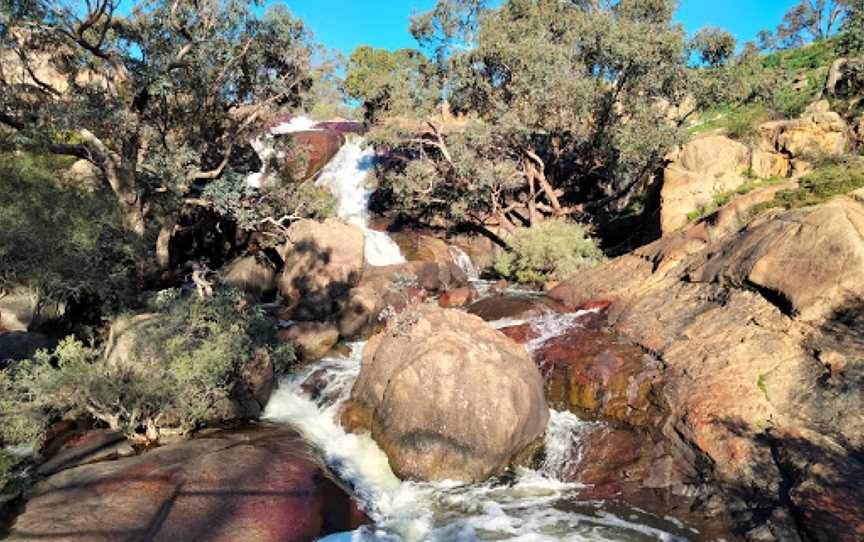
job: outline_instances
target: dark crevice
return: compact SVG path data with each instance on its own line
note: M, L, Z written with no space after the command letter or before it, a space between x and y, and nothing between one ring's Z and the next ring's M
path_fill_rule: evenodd
M791 318L797 317L798 313L793 304L783 293L757 284L749 280L745 280L743 287L754 291L764 298L768 302L773 305L785 315Z
M798 482L801 475L794 467L792 467L782 460L779 448L779 441L768 434L766 440L769 446L772 458L780 475L778 498L779 504L788 511L794 522L797 533L803 542L810 542L814 539L809 535L807 528L807 520L803 517L791 498L791 492Z

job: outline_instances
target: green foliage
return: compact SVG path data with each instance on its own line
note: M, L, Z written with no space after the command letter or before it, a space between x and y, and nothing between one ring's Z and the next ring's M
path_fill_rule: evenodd
M244 177L237 175L227 175L208 184L201 197L211 203L216 213L236 221L240 228L251 231L261 229L268 220L278 221L280 225L284 225L286 220L294 220L303 218L320 219L334 216L336 212L337 200L329 189L317 186L313 181L296 182L288 179L260 189L247 186Z
M36 148L84 157L104 170L118 205L123 209L125 226L142 238L153 221L149 220L154 198L171 199L160 207L175 210L198 188L196 181L220 176L225 164L266 122L275 105L291 111L306 107L317 71L311 64L317 49L301 20L294 17L282 3L270 6L266 11L257 9L257 1L233 0L214 2L146 0L131 6L117 2L90 2L65 10L49 0L11 0L4 5L0 49L5 58L28 60L50 75L37 83L30 80L25 66L11 67L0 80L0 123L11 132L6 145L16 148ZM48 91L20 91L48 85ZM20 58L12 51L27 52Z
M414 18L419 34L438 43L462 44L448 49L444 93L455 114L464 114L464 120L430 124L416 123L413 129L383 131L373 136L374 145L389 149L393 158L377 167L378 184L392 195L403 212L413 218L478 224L518 224L514 209L531 222L580 203L602 200L598 207L613 203L624 205L643 186L667 152L680 141L681 131L666 115L669 107L683 104L691 78L686 66L683 29L671 22L672 0L620 0L596 9L587 3L509 0L497 8L477 11L471 1L441 1L432 12Z
M50 170L59 166L55 161L31 155L0 154L0 178L4 184L0 195L0 289L24 286L36 292L39 303L60 303L83 298L100 300L109 310L122 307L132 296L137 241L124 232L116 203L104 194L89 192L62 180L63 172Z
M20 475L21 468L26 464L25 458L21 456L0 448L0 494L14 493L24 481Z
M799 182L799 188L794 190L784 190L777 193L773 201L755 207L752 212L758 212L765 209L776 207L788 209L803 207L820 204L836 196L845 194L864 187L864 160L859 158L840 163L824 166L803 177Z
M761 41L770 42L773 47L790 48L800 47L810 41L818 41L831 37L837 30L837 23L842 20L847 11L849 6L858 0L799 0L785 14L770 40L767 36ZM766 35L770 35L770 31L763 31Z
M856 55L864 53L864 3L857 1L852 1L849 6L848 11L842 25L841 29L843 33L840 40L840 47L842 52L846 55Z
M736 39L732 34L717 27L706 27L698 32L691 41L691 47L699 54L701 61L710 66L716 66L727 63L730 59L734 57L736 46Z
M697 121L688 129L688 133L692 136L716 130L721 130L731 138L744 141L751 141L755 136L758 125L770 119L770 113L764 105L759 103L736 106L719 106L710 108L700 114Z
M13 405L0 420L0 438L6 443L26 443L38 441L45 426L53 417L71 412L85 413L132 437L158 438L158 428L166 424L188 431L213 420L214 410L231 396L240 370L262 351L273 356L274 364L283 369L293 363L294 355L290 347L276 347L274 325L257 309L249 306L240 294L228 291L203 299L195 297L174 301L165 312L148 319L131 319L122 327L115 323L115 342L109 341L107 353L98 348L86 345L71 336L64 339L53 353L41 352L32 359L16 363L0 373L3 399ZM111 355L112 348L129 349L118 357Z
M410 49L391 51L364 46L359 46L352 54L347 64L343 87L344 92L351 98L359 101L363 104L366 119L373 122L379 120L385 116L420 114L431 109L440 97L440 88L436 82L434 66L418 51Z
M687 130L691 135L721 128L732 137L746 141L752 139L758 124L773 118L793 118L799 116L822 92L829 67L838 55L838 39L827 39L797 49L781 50L761 57L757 55L743 56L737 63L699 71L697 90L710 92L717 99L712 103L711 99L702 100L710 105L701 112Z
M762 392L766 400L766 401L770 401L767 388L766 378L766 374L760 374L757 380L757 385L758 389Z
M604 256L595 239L590 236L590 229L583 225L564 219L553 219L530 228L518 228L509 241L511 250L499 258L495 264L496 271L505 276L514 278L520 282L536 284L552 280L563 280L576 273L596 266L604 260Z

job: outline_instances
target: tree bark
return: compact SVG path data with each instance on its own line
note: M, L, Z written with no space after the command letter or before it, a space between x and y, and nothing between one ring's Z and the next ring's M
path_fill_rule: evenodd
M145 233L146 225L144 203L140 194L137 190L134 165L127 164L119 154L109 149L101 140L88 130L83 129L78 132L82 138L83 143L91 153L93 162L103 171L104 175L117 199L122 211L125 228L142 238Z

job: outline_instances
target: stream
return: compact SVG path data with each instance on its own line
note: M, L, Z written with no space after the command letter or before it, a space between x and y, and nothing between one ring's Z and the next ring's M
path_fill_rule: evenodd
M352 343L350 356L328 357L283 379L271 398L263 417L268 421L290 425L319 450L332 471L350 486L374 524L352 532L327 536L328 542L353 540L395 542L501 540L520 541L609 541L688 540L697 538L699 533L670 518L660 518L639 510L608 502L588 501L577 498L584 486L560 481L572 461L578 461L584 434L600 424L581 420L571 413L552 410L545 438L545 460L534 469L519 467L508 479L495 479L482 484L444 483L419 483L399 480L390 469L388 459L369 434L348 434L339 423L341 406L348 399L359 372L365 342ZM385 233L368 228L368 202L371 191L366 177L374 161L374 150L363 147L363 138L350 136L315 182L332 190L338 201L337 216L364 229L366 262L375 267L405 262L395 242ZM529 322L536 332L526 347L532 354L548 340L579 324L585 313L555 314L550 311ZM300 117L272 128L270 136L253 144L263 161L273 153L272 136L317 128L313 122ZM465 252L453 246L450 254L482 294L487 291ZM509 319L489 323L496 328L527 323ZM250 177L249 184L260 186L268 172L263 171Z
M597 424L580 420L573 413L552 411L545 439L545 460L535 469L517 468L512 479L491 481L481 484L402 482L391 472L386 456L368 434L348 434L339 423L340 407L348 397L358 373L365 343L351 343L351 355L344 357L330 357L283 380L269 402L264 417L269 421L291 425L320 450L331 469L352 488L367 513L375 523L350 533L331 535L326 541L464 541L487 540L536 541L672 541L698 539L698 533L669 518L660 518L639 510L612 503L580 500L578 494L583 485L561 482L559 477L580 452L580 436ZM550 312L530 323L541 333L526 346L533 351L549 339L578 324L583 313L558 315ZM497 328L512 325L513 320L489 323ZM304 382L315 381L314 391Z

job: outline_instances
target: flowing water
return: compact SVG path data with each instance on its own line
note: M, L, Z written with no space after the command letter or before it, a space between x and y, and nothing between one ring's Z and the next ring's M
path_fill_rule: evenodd
M480 275L469 256L459 246L451 245L447 247L453 260L456 264L466 275L469 280L474 281L479 279Z
M589 502L577 498L584 486L560 481L570 464L579 460L585 436L603 425L580 420L570 412L551 411L545 439L544 461L536 469L518 468L511 478L492 480L482 484L401 482L392 472L386 456L369 434L347 434L339 423L340 410L358 376L364 343L354 343L349 356L328 358L283 380L268 404L264 419L291 425L321 452L333 472L350 485L375 525L327 537L327 541L387 542L503 540L529 542L562 541L613 541L686 540L694 538L694 532L671 520L662 519L638 510L604 502ZM362 138L351 136L320 174L317 184L330 188L337 198L339 217L364 229L366 258L371 265L387 265L405 262L398 247L386 233L368 229L368 202L371 191L367 185L367 177L374 160L374 150L364 147ZM526 347L531 353L552 338L577 325L584 313L560 315L549 312L529 322L536 331ZM316 128L311 120L300 117L272 128L269 135L252 143L264 162L275 155L272 136ZM468 255L457 247L449 247L454 260L477 286L482 283ZM248 185L260 187L268 175L266 169L247 178ZM497 328L526 323L526 321L507 320L489 323ZM311 379L320 384L313 391L303 385Z
M364 149L362 138L348 134L348 140L322 171L317 181L317 185L329 187L336 197L338 202L337 215L348 222L356 225L364 230L366 261L373 266L385 266L406 262L398 246L386 232L380 232L368 228L368 204L372 191L368 185L368 174L374 162L374 151L371 147ZM284 158L274 147L274 137L302 131L316 130L317 123L306 117L300 116L272 127L269 133L253 140L251 145L263 163L261 171L249 175L246 180L247 185L254 188L262 188L270 174L269 168L274 158Z
M380 232L368 228L368 204L372 191L368 184L368 174L374 162L374 150L370 147L364 149L362 138L349 135L348 140L323 170L317 182L318 185L329 187L338 200L337 214L341 218L362 228L365 236L365 253L367 262L374 266L385 266L406 262L398 246L386 232Z
M579 459L582 437L601 424L582 421L571 413L552 411L545 439L545 461L536 469L519 468L512 479L491 481L481 484L402 482L392 473L385 455L368 434L347 434L339 424L339 412L359 372L364 343L354 343L350 357L329 358L283 381L267 406L265 418L273 422L289 424L320 450L333 471L352 487L374 524L355 531L331 536L326 541L382 541L389 542L497 540L520 541L614 541L687 540L696 537L695 533L672 521L660 519L641 511L601 502L587 502L576 499L582 485L560 481L560 476L572 462ZM530 351L579 322L581 313L566 315L547 315L532 322L538 336L528 347ZM314 374L316 381L326 383L313 396L302 385ZM491 324L501 328L504 322Z

